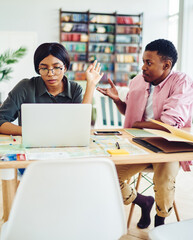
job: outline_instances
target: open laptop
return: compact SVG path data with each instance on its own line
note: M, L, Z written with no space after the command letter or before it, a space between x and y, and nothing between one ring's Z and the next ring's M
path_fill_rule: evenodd
M91 118L91 104L51 104L34 103L30 104L22 104L21 108L22 124L22 143L24 147L53 147L76 146L85 146L89 145L90 136Z

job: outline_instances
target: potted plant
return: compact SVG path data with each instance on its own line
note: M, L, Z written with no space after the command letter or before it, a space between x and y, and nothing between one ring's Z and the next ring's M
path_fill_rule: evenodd
M20 47L20 48L14 51L10 50L5 51L4 53L0 54L0 82L4 80L9 80L10 78L9 74L12 72L13 72L13 70L10 66L10 65L18 62L20 58L21 58L26 54L27 50L25 47Z
M10 73L14 71L13 70L11 66L9 65L11 65L18 62L20 58L21 58L26 54L27 50L25 47L20 47L20 48L14 51L9 49L10 50L6 50L4 53L0 54L0 83L4 81L5 80L9 80L10 78ZM1 105L2 97L2 93L0 90L0 103Z

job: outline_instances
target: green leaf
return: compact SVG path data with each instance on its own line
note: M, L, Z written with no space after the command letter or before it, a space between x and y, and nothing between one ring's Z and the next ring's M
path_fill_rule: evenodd
M7 66L16 63L26 54L27 50L28 49L24 47L20 47L20 48L14 51L9 49L4 52L5 53L0 54L0 81L5 80L11 79L10 78L9 74L14 70L10 67Z

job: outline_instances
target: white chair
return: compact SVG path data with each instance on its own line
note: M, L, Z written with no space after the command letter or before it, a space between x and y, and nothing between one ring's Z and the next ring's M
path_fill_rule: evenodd
M127 232L125 213L117 175L114 164L111 160L104 158L96 158L88 159L69 159L49 161L38 161L30 165L26 170L17 191L8 220L2 227L1 240L59 240L63 239L70 240L78 240L82 239L87 240L111 240L118 239Z
M97 116L96 121L95 128L123 128L124 120L125 117L119 111L116 105L110 97L105 96L97 91L95 91L94 98L95 99L96 111Z
M190 220L185 220L178 222L167 224L160 226L157 227L149 231L148 235L150 240L192 240L193 238L193 219L188 219Z

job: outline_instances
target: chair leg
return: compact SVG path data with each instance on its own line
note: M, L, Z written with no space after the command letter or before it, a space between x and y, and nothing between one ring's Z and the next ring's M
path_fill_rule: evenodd
M135 204L133 203L131 203L131 206L128 218L127 227L128 229L130 226L130 225L132 217ZM139 187L139 186L142 175L141 171L138 175L138 178L137 182L135 190L136 189L137 192Z
M130 225L134 209L135 204L133 203L131 203L131 206L128 218L127 227L128 229L130 226ZM176 216L177 221L180 221L180 219L176 204L175 200L173 204L175 214ZM135 190L138 191L139 186L141 179L142 175L141 171L138 175L138 178Z
M180 221L179 213L178 212L175 201L174 201L173 205L175 214L176 216L177 221Z

